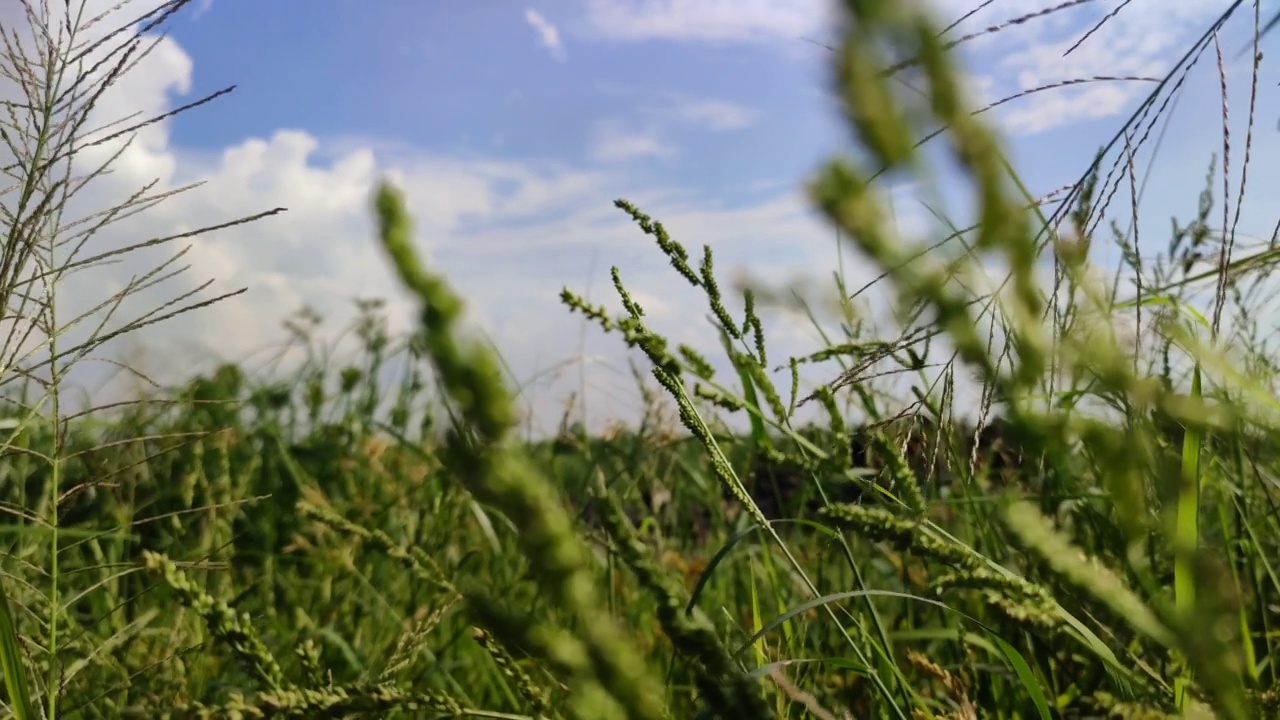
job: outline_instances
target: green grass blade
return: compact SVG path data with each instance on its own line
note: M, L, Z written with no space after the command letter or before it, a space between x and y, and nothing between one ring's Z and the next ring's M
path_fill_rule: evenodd
M1026 661L1014 647L996 635L991 635L996 645L1015 671L1022 685L1026 690L1042 720L1049 720L1053 717L1046 698L1040 685Z
M10 706L16 720L35 720L38 716L32 704L28 681L22 661L20 648L7 594L4 589L4 582L0 580L0 669L2 669Z
M1195 606L1195 578L1192 563L1194 552L1198 545L1200 467L1199 463L1202 440L1200 429L1188 426L1183 436L1180 481L1176 512L1174 573L1175 605L1180 618L1190 618ZM1187 687L1191 679L1188 674L1175 679L1174 688L1175 702L1179 708L1183 707ZM1198 361L1193 371L1191 395L1194 400L1201 400L1201 369Z

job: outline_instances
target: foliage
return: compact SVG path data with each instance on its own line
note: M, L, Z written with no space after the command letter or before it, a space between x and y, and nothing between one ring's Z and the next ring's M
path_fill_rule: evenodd
M843 239L880 267L912 320L895 339L867 336L846 300L840 332L811 355L769 363L763 292L745 291L736 317L705 246L700 259L630 201L616 202L701 298L730 370L726 378L696 348L672 345L648 319L616 266L611 276L625 312L616 317L565 288L563 304L643 355L652 379L636 374L648 404L640 425L591 436L567 414L558 437L536 442L519 439L515 400L495 353L465 335L462 299L416 256L405 200L387 184L373 198L378 243L420 310L418 327L405 339L390 336L378 301L360 301L361 358L338 364L311 338L319 319L302 316L289 327L310 358L286 383L229 365L128 405L74 414L59 399L66 360L98 341L60 347L52 289L37 314L49 358L0 378L11 390L0 462L8 544L0 605L0 658L7 709L16 717L321 717L680 718L1273 717L1280 708L1273 621L1280 583L1272 566L1280 533L1271 363L1258 333L1259 294L1275 251L1235 259L1227 230L1213 238L1210 190L1153 269L1118 230L1137 297L1121 300L1088 257L1110 194L1136 170L1102 173L1103 152L1053 218L1029 197L966 96L933 22L906 0L846 0L842 44L833 50L836 86L863 160L833 159L808 188ZM976 199L971 244L955 256L902 237L889 225L879 179L928 176L919 139L935 124ZM20 202L37 217L57 213L59 180L35 178ZM886 364L914 379L911 402L894 404L872 379ZM1009 269L1006 288L981 296L968 280L992 261ZM802 396L799 367L838 363L837 377ZM979 378L983 396L976 422L956 400L965 373ZM13 222L5 253L58 246ZM928 343L945 337L956 353L935 365ZM1193 294L1206 281L1213 285L1208 312L1196 311ZM915 72L919 93L901 93L891 77ZM51 73L47 114L66 109ZM797 411L812 402L824 420L802 426ZM1140 342L1127 343L1117 326L1132 316ZM42 173L43 134L25 168ZM1192 272L1216 251L1215 270ZM185 3L164 3L159 20Z

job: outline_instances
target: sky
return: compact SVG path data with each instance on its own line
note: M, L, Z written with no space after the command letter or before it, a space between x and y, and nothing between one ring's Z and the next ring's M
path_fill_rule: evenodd
M186 274L130 300L134 308L147 308L212 279L206 295L246 288L245 293L175 320L151 326L97 354L123 358L154 378L171 381L223 361L256 360L285 339L282 322L306 305L325 316L323 332L336 337L352 315L355 298L386 298L393 328L408 328L412 315L374 240L369 199L379 179L393 178L407 194L421 252L467 299L471 322L499 347L536 426L555 426L567 393L584 387L590 424L633 415L638 405L622 340L585 325L558 301L564 286L617 310L608 269L616 265L655 328L715 355L718 344L703 301L612 201L624 197L658 220L698 258L703 243L714 248L722 284L739 278L830 294L832 272L842 267L854 288L878 274L868 260L846 249L807 203L802 189L823 161L851 146L829 86L834 3L816 0L197 0L166 24L168 35L100 101L95 117L155 116L234 84L231 94L143 129L117 159L114 172L83 191L76 208L103 209L156 180L156 190L202 183L104 231L92 241L104 249L282 207L288 212L157 248L68 282L67 306L85 309L141 271L183 249ZM976 106L1050 83L1099 76L1161 78L1227 5L1228 0L1133 0L1072 54L1063 53L1119 2L1097 0L966 42L958 48ZM1039 92L987 112L1029 190L1040 196L1074 182L1155 84L1145 80L1115 80ZM1156 152L1149 143L1137 156L1146 185L1139 205L1143 252L1159 253L1167 241L1170 216L1191 217L1213 153L1222 153L1220 74L1211 49L1186 80ZM1261 65L1249 184L1239 226L1241 237L1269 238L1276 219L1269 193L1280 149L1276 71L1266 58ZM1221 34L1230 113L1232 193L1239 187L1251 79L1248 55L1237 57L1252 33L1253 7L1246 3ZM969 197L955 173L942 172L935 187L898 186L892 194L901 232L920 239L939 232L930 208L963 217ZM781 312L766 318L775 360L822 346L802 316ZM1060 3L1056 0L992 0L950 32L956 38ZM134 0L103 22L113 27L156 5L156 0ZM934 0L946 25L972 8ZM120 145L109 142L86 153L85 166ZM1130 200L1120 192L1117 219L1127 224ZM88 17L116 4L92 0Z

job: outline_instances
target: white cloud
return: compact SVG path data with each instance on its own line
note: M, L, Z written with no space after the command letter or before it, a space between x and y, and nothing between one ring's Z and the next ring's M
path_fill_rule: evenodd
M633 102L635 98L644 98L643 102L636 104L633 112L642 116L653 125L665 127L677 124L718 132L743 129L754 125L762 114L756 110L743 104L705 94L697 95L674 91L658 86L606 82L597 85L596 91L621 101Z
M196 20L208 13L212 8L214 0L197 0L191 13L191 19Z
M628 41L651 40L753 42L823 37L831 26L831 3L820 0L587 0L587 20L596 38L607 40Z
M756 120L756 114L750 109L740 105L720 100L709 99L707 100L687 100L676 105L674 109L674 116L684 121L703 126L715 131L735 130L750 126Z
M537 33L541 43L557 61L564 62L567 58L565 50L557 27L546 19L539 13L531 8L525 11L525 19Z
M1129 3L1067 55L1063 55L1114 8L1090 3L1010 26L961 46L967 64L978 76L973 80L987 102L1039 87L1104 77L1163 77L1223 9L1222 3L1203 0L1174 3L1151 1ZM1043 91L1012 101L993 112L1003 125L1015 134L1032 135L1075 123L1116 116L1132 108L1135 101L1155 89L1153 83L1128 80L1102 80ZM951 34L956 38L1058 5L1055 0L1019 0L989 6L965 20ZM953 12L939 16L949 20ZM1237 47L1233 38L1226 45Z
M622 162L650 157L669 157L675 153L675 149L663 139L657 131L652 129L640 130L630 128L623 122L608 118L598 124L590 140L590 154L595 161L606 163Z
M1062 54L1113 7L1087 4L1050 14L985 35L960 47L976 76L971 83L984 103L1042 86L1103 76L1163 77L1190 42L1224 9L1220 1L1200 0L1172 3L1161 0L1130 2L1070 55ZM587 0L586 20L593 39L620 42L648 41L762 43L808 39L830 42L830 32L836 25L836 3L807 0ZM1104 80L1037 93L1014 101L994 111L1003 125L1016 134L1030 135L1082 121L1112 117L1132 107L1134 100L1153 89L1151 83ZM951 31L956 38L1060 5L1058 0L1014 0L986 5ZM939 22L949 23L971 8L955 8L937 0L930 0ZM1233 49L1244 43L1250 13L1241 12L1227 45ZM702 108L706 118L719 117L722 123L744 122L709 106Z

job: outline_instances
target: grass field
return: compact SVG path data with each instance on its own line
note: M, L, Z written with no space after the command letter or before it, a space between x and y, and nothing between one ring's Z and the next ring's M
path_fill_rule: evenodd
M29 313L51 364L5 377L13 401L0 426L0 502L5 510L0 645L5 709L15 718L477 717L482 718L1035 718L1280 717L1280 670L1274 662L1280 613L1277 399L1261 313L1275 249L1234 249L1217 223L1212 184L1156 260L1129 253L1121 273L1138 282L1128 298L1090 262L1089 248L1114 187L1132 182L1133 167L1100 163L1050 215L1026 193L990 130L967 102L935 27L904 0L848 0L846 34L832 65L861 161L835 159L812 178L810 196L844 238L878 266L917 320L897 338L863 337L852 322L808 358L774 358L753 296L737 318L727 308L709 249L699 256L625 199L616 205L706 300L707 332L722 340L730 373L650 329L617 267L611 276L626 312L618 317L565 289L564 308L645 355L636 379L647 400L642 422L591 435L569 414L555 439L527 441L499 358L460 324L464 299L415 255L412 221L396 188L384 184L371 203L379 250L421 307L420 328L406 337L389 337L372 305L356 330L365 354L347 367L314 360L284 382L227 365L180 388L91 413L72 413L60 390L70 359L110 338L62 347L52 282ZM47 120L13 149L26 178L12 206L0 266L0 290L13 308L54 257L56 213L67 187L56 160L74 146L79 102L60 103L53 72L40 65L29 109ZM893 232L877 178L928 176L916 139L934 128L973 190L975 224L936 249ZM886 400L865 378L888 367L917 380L910 402ZM959 377L977 377L984 390L977 422L956 407ZM1009 268L1003 290L977 293L967 281L983 263ZM810 393L791 380L820 362L841 378ZM903 57L914 93L880 70ZM946 338L953 357L923 356L924 338ZM825 420L801 426L792 420L805 399ZM1116 137L1139 138L1155 111Z

